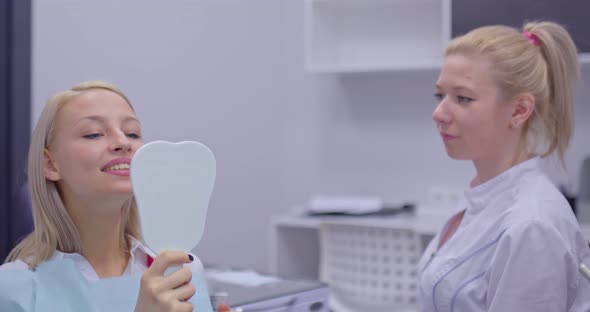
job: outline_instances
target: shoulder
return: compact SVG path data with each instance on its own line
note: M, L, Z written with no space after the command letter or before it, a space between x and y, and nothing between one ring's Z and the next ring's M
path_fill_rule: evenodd
M536 267L539 270L550 270L556 266L561 267L573 272L576 265L576 254L573 248L561 234L552 225L537 219L531 219L516 223L506 228L501 236L498 240L491 259L493 266L501 272L508 266L524 268Z
M533 218L526 220L520 220L507 227L498 242L498 252L506 254L518 254L529 258L535 262L541 259L554 259L554 260L571 262L571 265L576 265L578 259L588 254L587 244L579 243L582 234L576 235L575 231L567 231L556 226L555 222L550 222L542 218Z
M24 262L25 261L20 260L16 260L16 261L5 263L1 265L0 266L0 271L7 270L29 270L29 265Z
M505 239L510 239L514 241L519 241L524 240L527 244L536 241L542 242L541 239L560 239L561 235L554 225L541 218L532 218L530 219L520 220L516 221L507 228L504 235L503 235Z
M516 203L524 208L535 210L541 213L541 216L547 215L549 216L574 217L572 209L564 196L547 176L539 172L533 175L530 175L520 181L517 187L516 193L517 199Z
M580 232L578 223L571 207L565 198L553 183L545 175L539 174L524 179L517 188L515 194L515 200L509 212L508 219L510 227L515 227L515 230L528 228L543 227L553 228L558 234L568 241L573 241L575 236Z
M22 261L17 260L17 261L7 263L0 266L0 311L33 311L34 309L33 305L35 293L35 281L34 272L28 269L28 265Z
M530 174L519 181L517 188L517 194L521 200L538 203L558 203L564 205L568 205L567 201L558 189L548 177L541 172L535 172L535 174Z

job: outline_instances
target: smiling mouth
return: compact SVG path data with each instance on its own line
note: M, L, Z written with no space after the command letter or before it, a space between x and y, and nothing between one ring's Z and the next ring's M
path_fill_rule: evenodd
M120 163L122 164L118 164L111 166L110 166L101 170L103 172L123 171L127 171L130 169L130 165L125 163Z

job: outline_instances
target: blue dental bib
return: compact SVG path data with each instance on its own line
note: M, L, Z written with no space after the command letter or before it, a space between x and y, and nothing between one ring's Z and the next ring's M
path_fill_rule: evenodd
M35 271L27 270L12 270L0 271L0 312L47 312L51 311L70 312L86 311L91 312L110 311L133 312L136 304L140 286L141 273L109 278L93 282L88 282L71 259L61 259L40 264ZM212 308L206 291L198 291L190 300L197 312L213 312ZM193 272L192 282L197 290L207 290L206 285L201 272Z

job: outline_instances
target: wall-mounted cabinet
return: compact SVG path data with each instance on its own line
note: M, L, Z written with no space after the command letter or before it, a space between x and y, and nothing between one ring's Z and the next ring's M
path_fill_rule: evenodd
M570 32L580 51L580 60L584 63L590 63L590 19L584 16L590 9L590 1L586 0L557 1L553 0L483 0L479 1L467 0L305 0L305 27L306 65L308 70L314 72L351 72L438 68L442 61L442 54L450 38L483 25L502 24L520 27L525 20L552 20L565 25Z
M334 72L369 71L426 68L437 68L441 63L441 57L443 49L450 37L450 0L305 0L306 9L306 56L308 69L315 72Z

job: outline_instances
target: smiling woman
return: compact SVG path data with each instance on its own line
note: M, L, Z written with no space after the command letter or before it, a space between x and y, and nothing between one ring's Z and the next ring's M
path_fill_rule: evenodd
M69 90L59 92L50 98L41 115L34 131L29 152L28 174L34 214L35 230L11 252L7 261L22 260L32 268L52 257L56 250L65 253L82 253L83 226L76 226L74 221L83 209L92 214L99 213L83 207L89 201L93 207L91 195L100 196L97 192L104 194L108 189L118 188L123 192L118 199L117 210L121 211L120 221L109 226L109 235L118 234L117 244L127 249L127 238L131 237L141 240L136 207L132 195L130 181L115 181L117 185L96 180L107 176L99 177L100 168L112 159L104 159L125 153L130 158L135 150L122 151L123 146L110 147L118 141L108 140L94 141L86 136L90 134L81 131L97 131L122 132L120 125L115 124L119 114L126 116L134 116L133 108L124 94L113 86L99 81L92 81L77 85ZM89 120L87 116L100 115L103 121L112 119L109 124ZM133 147L138 149L142 142L138 141ZM109 113L108 109L115 109L114 113Z
M136 311L192 311L193 307L190 301L196 290L191 283L191 268L185 267L169 275L163 275L168 267L192 262L192 256L180 251L163 251L154 259L149 257L142 238L129 172L132 156L142 144L141 126L127 97L112 85L99 81L89 81L55 94L47 103L34 130L28 158L28 175L31 193L35 229L10 254L6 264L0 266L0 274L17 273L9 278L0 278L0 310L32 311L42 301L41 297L53 294L55 301L64 303L58 310L92 310L91 304L103 302L95 299L93 291L104 288L107 293L107 310L130 310L134 305ZM131 298L119 298L122 305L117 305L116 297L123 295L100 282L109 277L111 287L115 281L130 282L130 287L124 287L131 294ZM68 294L78 291L90 282L94 287L88 289L88 300L80 306L81 297L67 299ZM68 290L59 297L49 285L59 280L66 283L62 288ZM29 273L35 274L31 282ZM125 275L128 279L116 279ZM17 280L29 282L18 284ZM27 288L32 283L36 286Z
M61 108L56 120L57 126L45 152L45 177L50 180L55 181L67 207L69 199L80 197L84 200L85 194L92 194L99 195L103 194L122 193L122 200L129 200L129 195L132 191L129 178L116 178L129 176L129 165L132 155L142 144L140 122L136 119L133 109L121 95L105 89L93 89L85 92L74 98ZM87 213L101 210L84 204ZM126 170L120 167L126 165Z

